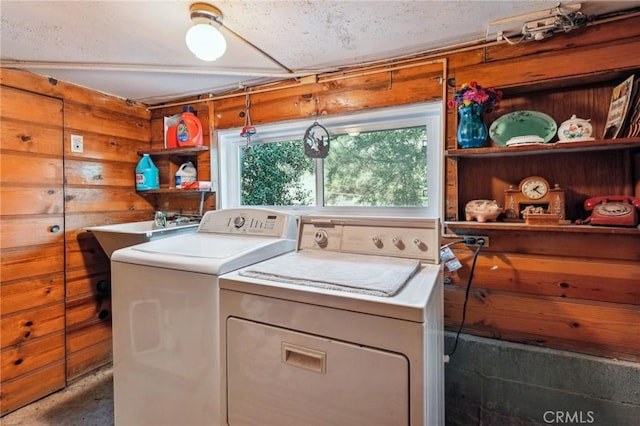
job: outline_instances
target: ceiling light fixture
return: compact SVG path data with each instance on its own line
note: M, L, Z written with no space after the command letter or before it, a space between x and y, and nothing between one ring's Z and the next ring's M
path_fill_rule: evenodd
M190 17L194 24L187 32L186 37L186 43L190 51L198 58L205 61L214 61L223 55L226 50L226 41L219 29L222 25L223 15L219 9L211 5L204 3L195 3L190 6Z

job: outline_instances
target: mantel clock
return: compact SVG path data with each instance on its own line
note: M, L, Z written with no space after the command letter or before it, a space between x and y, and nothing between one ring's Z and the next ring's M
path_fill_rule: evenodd
M504 212L506 221L523 221L523 210L531 206L550 214L556 215L562 221L565 217L565 191L556 183L552 189L545 178L538 176L530 176L523 179L516 188L512 184L505 191L505 195Z

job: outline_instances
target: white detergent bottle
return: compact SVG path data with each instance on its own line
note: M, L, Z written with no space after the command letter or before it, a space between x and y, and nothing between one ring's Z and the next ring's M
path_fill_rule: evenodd
M182 187L182 183L193 182L197 181L197 172L195 167L191 161L187 161L181 165L175 175L175 187L179 189Z

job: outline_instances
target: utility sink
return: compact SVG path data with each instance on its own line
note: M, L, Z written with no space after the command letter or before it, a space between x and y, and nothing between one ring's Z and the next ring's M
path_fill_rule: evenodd
M167 222L167 226L162 228L158 227L154 220L146 221L116 224L90 227L85 229L92 232L109 258L115 250L143 243L184 233L195 232L200 224L196 222L184 223Z

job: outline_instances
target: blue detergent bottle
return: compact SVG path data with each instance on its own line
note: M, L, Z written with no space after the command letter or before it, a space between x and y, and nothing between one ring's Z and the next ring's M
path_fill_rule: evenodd
M135 171L136 190L139 191L152 190L159 189L159 171L148 154L143 154L142 158L137 165Z

